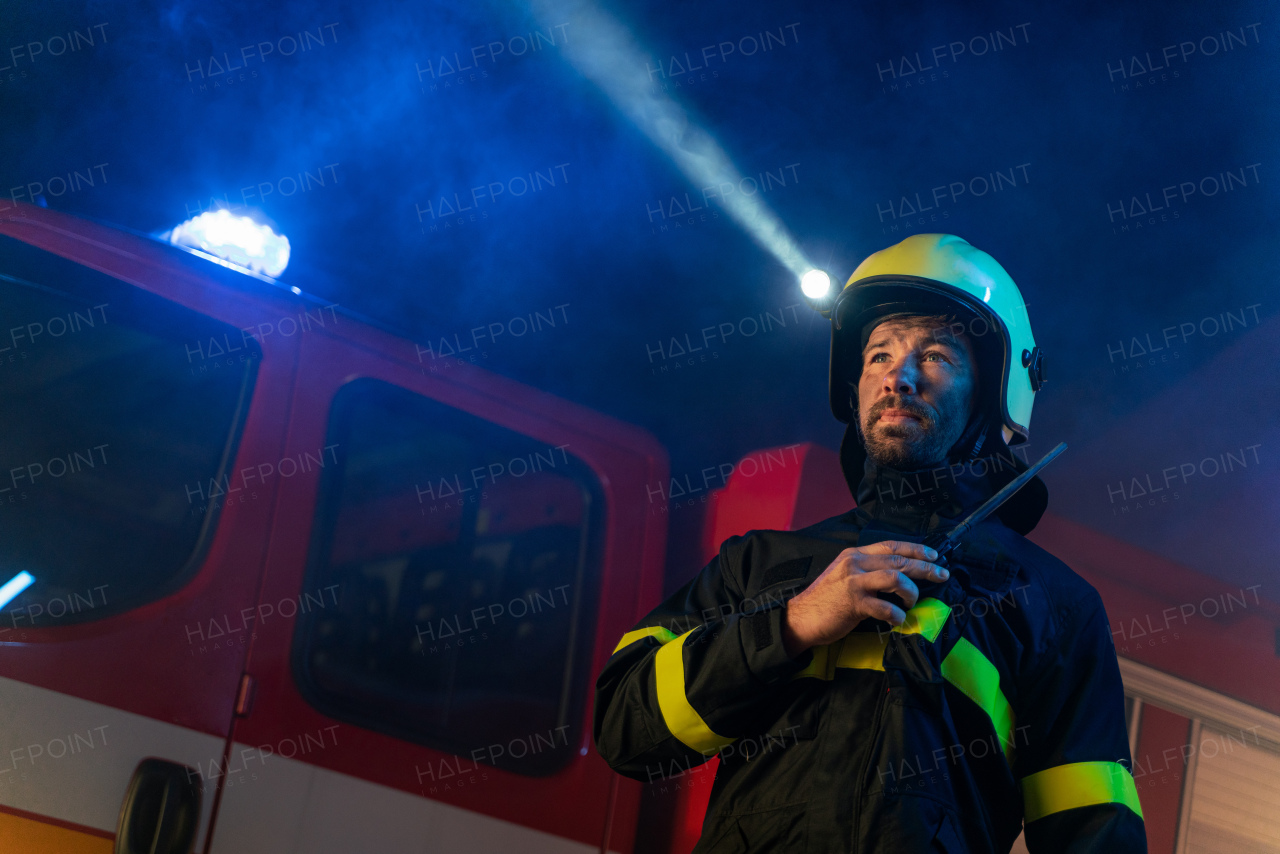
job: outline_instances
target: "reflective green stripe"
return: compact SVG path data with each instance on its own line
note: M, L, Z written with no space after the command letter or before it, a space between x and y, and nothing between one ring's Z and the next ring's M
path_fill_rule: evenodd
M687 632L673 641L662 646L655 656L655 669L658 703L666 725L673 736L690 748L705 755L713 754L736 739L719 736L709 728L689 702L686 695L683 655L683 644L691 632Z
M624 647L645 637L656 637L660 644L665 644L676 638L675 633L661 626L656 626L636 630L626 633L612 652L616 653Z
M930 643L935 642L951 612L950 606L934 598L924 598L908 611L904 623L898 627L894 627L892 631L907 634L922 634Z
M1109 803L1123 804L1142 819L1142 813L1135 783L1130 773L1124 766L1114 762L1099 761L1074 763L1053 767L1029 776L1021 781L1024 802L1025 820L1029 823L1049 815L1077 808Z
M944 678L977 704L990 718L997 736L1001 740L1007 760L1012 763L1013 752L1014 720L1012 708L1000 689L999 674L995 666L968 640L961 638L942 663L942 674Z

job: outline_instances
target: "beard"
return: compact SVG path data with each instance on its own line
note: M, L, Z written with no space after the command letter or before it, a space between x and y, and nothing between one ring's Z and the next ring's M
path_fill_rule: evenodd
M910 471L926 468L944 462L950 449L961 436L968 415L964 407L957 405L960 401L944 400L940 409L935 409L916 400L895 395L879 400L871 406L861 424L864 443L868 455L876 464L901 471ZM879 422L880 413L889 408L901 410L918 419L914 422L888 424Z

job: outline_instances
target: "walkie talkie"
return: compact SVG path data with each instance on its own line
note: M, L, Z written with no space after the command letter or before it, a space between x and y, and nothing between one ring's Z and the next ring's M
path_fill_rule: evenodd
M944 533L935 533L925 539L924 544L934 549L939 556L933 563L941 567L947 567L947 557L959 544L960 539L970 530L997 509L1050 462L1067 449L1066 443L1062 442L1024 472L1012 480L955 527Z

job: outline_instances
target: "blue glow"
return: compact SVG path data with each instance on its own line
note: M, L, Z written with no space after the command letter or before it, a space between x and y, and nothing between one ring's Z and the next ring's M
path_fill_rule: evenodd
M290 256L290 245L287 237L277 234L268 226L258 223L246 216L235 216L225 209L203 213L179 225L161 237L172 244L197 249L242 268L276 279L287 266Z
M35 582L35 578L28 572L24 570L5 583L0 589L0 608L2 608L23 592L28 587Z

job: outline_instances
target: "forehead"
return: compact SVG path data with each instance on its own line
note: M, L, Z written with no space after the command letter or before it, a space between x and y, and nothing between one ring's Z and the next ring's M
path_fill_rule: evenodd
M969 353L969 340L963 331L954 332L945 319L930 317L901 317L888 320L875 326L868 337L868 342L864 352L878 346L893 344L915 347L935 344L952 349L960 353Z

